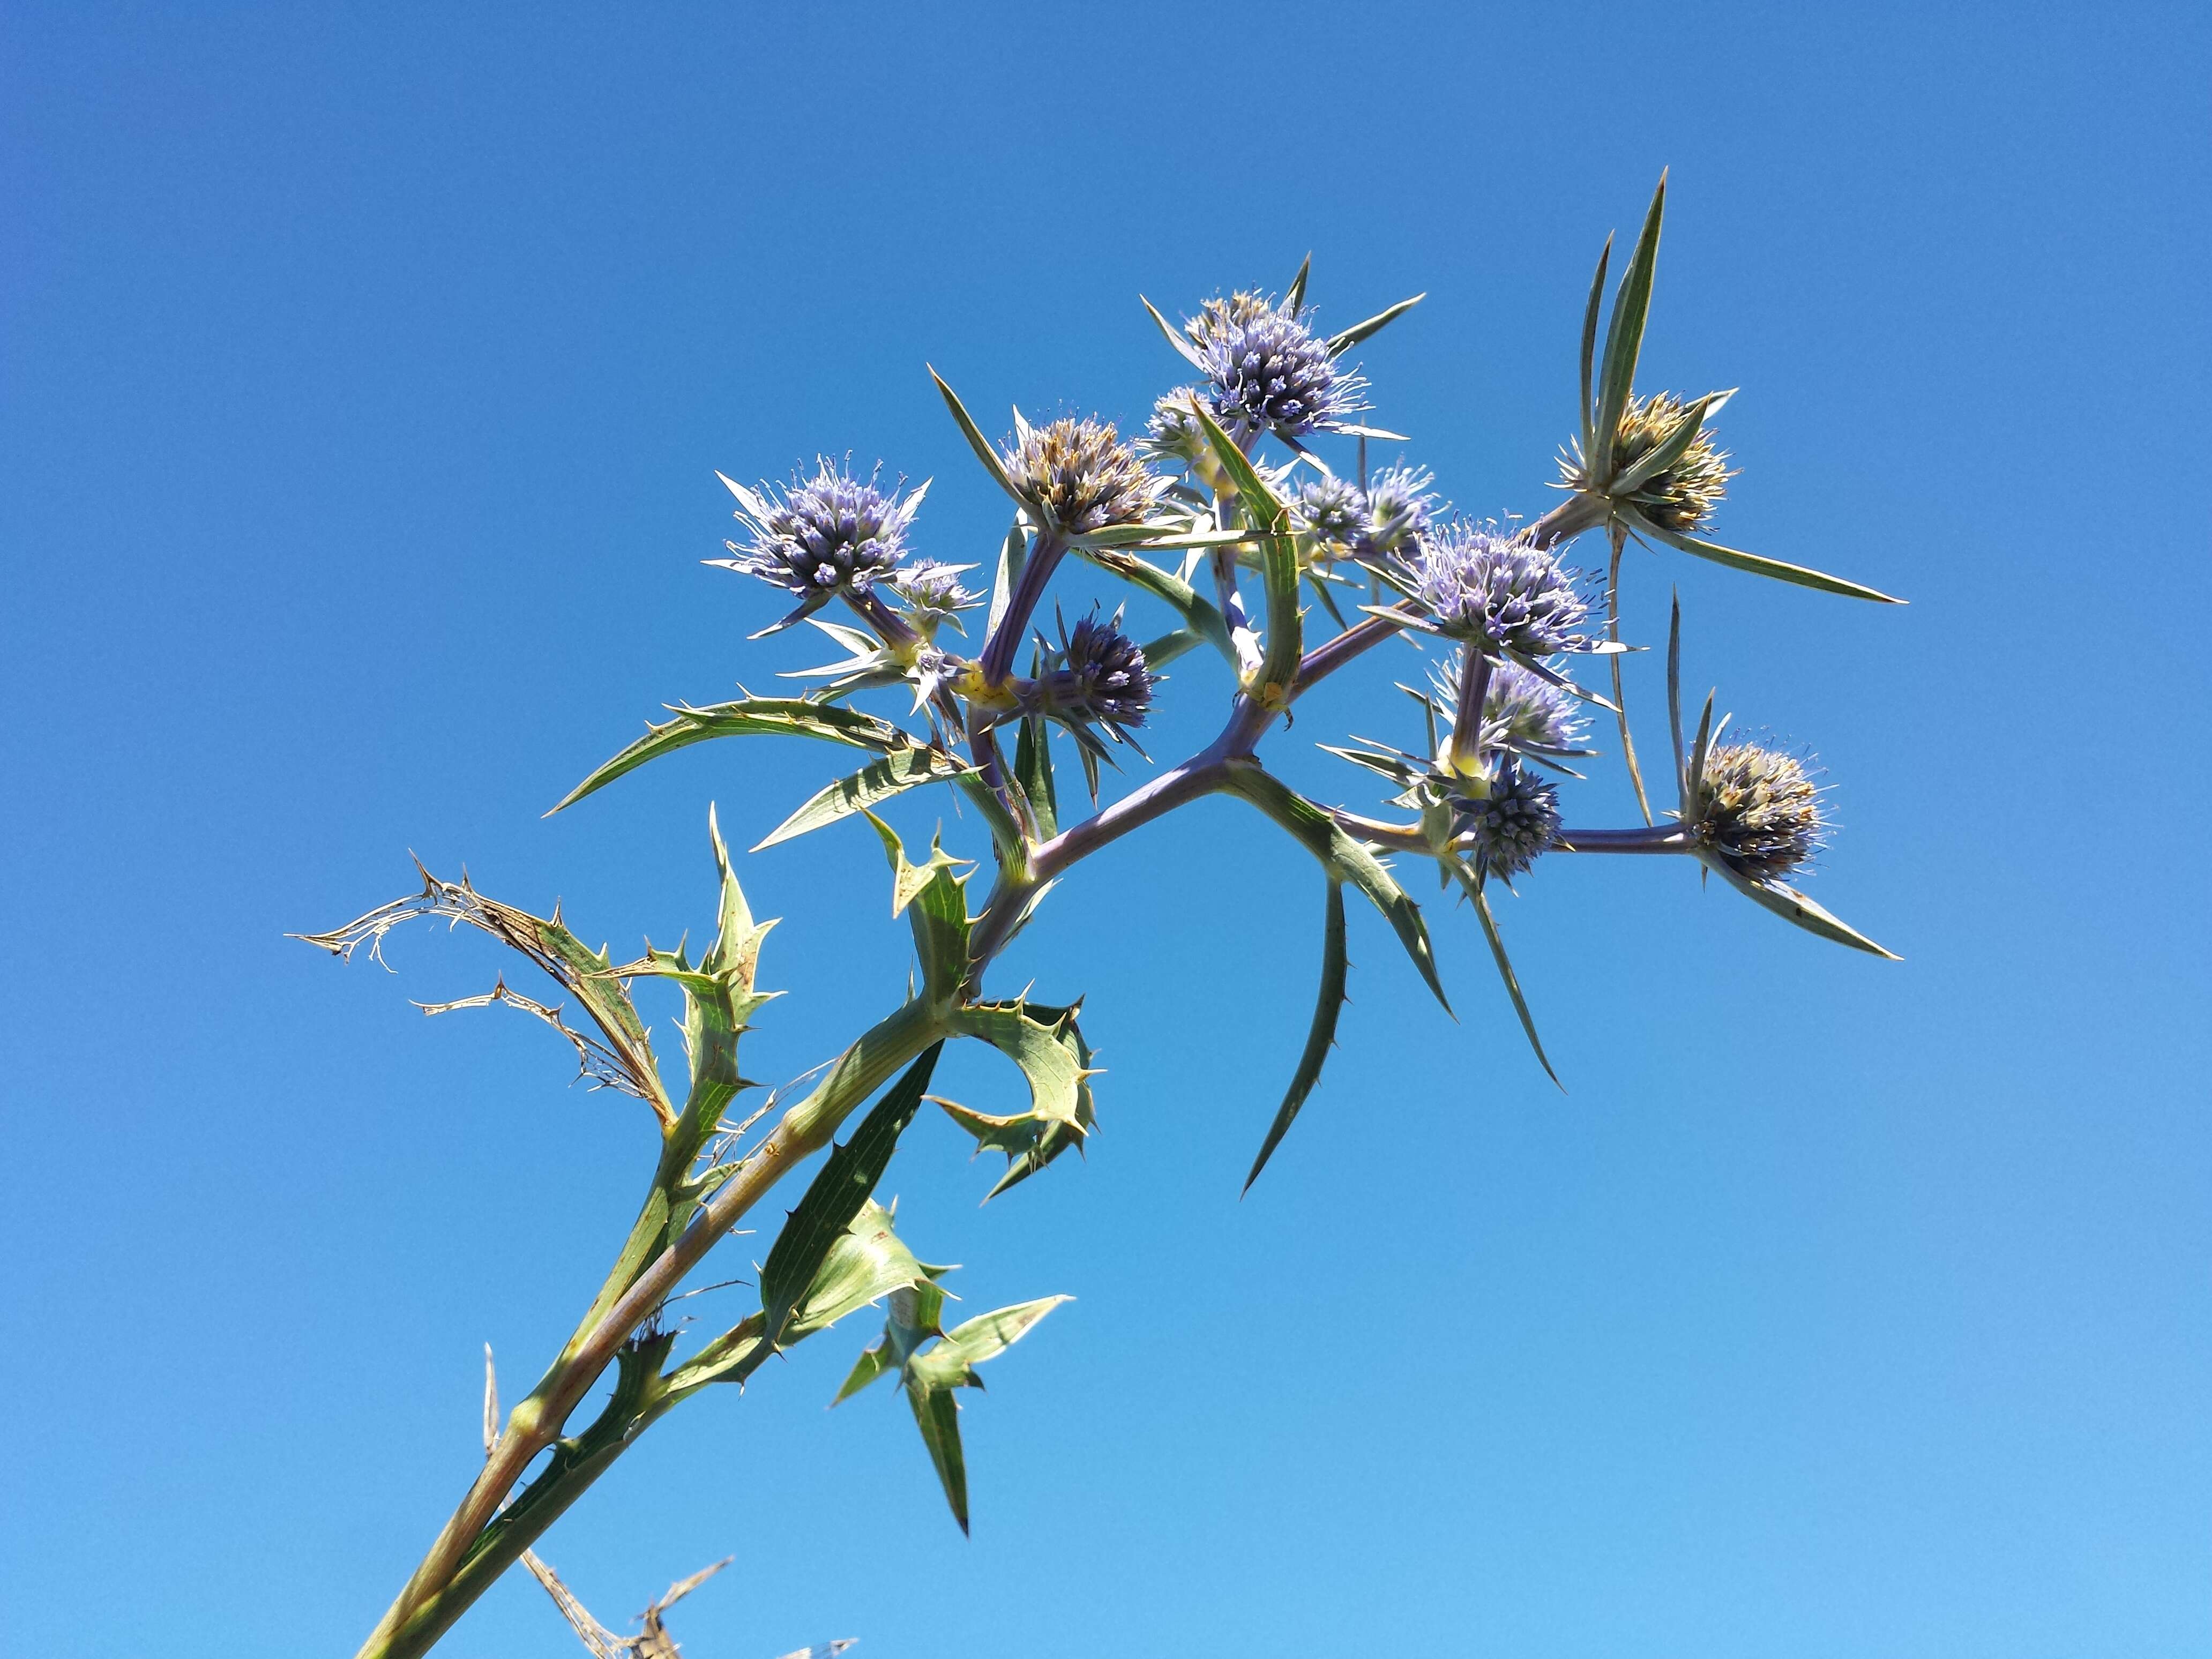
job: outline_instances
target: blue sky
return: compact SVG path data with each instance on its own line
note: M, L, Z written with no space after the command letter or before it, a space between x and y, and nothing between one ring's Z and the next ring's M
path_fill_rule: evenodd
M6 1066L4 1620L93 1655L349 1652L428 1540L474 1460L479 1344L494 1343L519 1391L595 1285L651 1164L641 1115L577 1088L545 1033L495 1012L426 1023L410 1005L488 988L489 947L426 931L346 969L284 940L406 890L410 854L624 949L711 925L706 804L748 845L832 773L824 753L770 742L701 747L550 821L544 809L655 711L817 659L800 641L745 643L772 599L701 564L730 527L714 469L757 477L825 450L936 482L916 536L933 556L982 557L1004 518L922 372L933 362L981 410L1140 416L1179 368L1136 305L1285 282L1309 249L1325 323L1430 295L1361 355L1378 411L1468 511L1534 513L1573 416L1573 338L1592 258L1673 169L1644 385L1745 387L1720 423L1739 466L1723 538L1910 596L1881 610L1644 554L1626 577L1629 635L1654 641L1680 584L1691 681L1824 763L1844 830L1812 890L1906 957L1890 965L1820 945L1668 861L1556 859L1503 916L1568 1094L1528 1061L1465 912L1429 907L1461 1021L1442 1016L1372 915L1352 915L1352 1005L1319 1094L1249 1200L1237 1188L1302 1042L1318 958L1320 887L1304 854L1232 804L1209 804L1083 866L1006 963L1006 984L1080 995L1108 1075L1093 1151L991 1206L951 1125L921 1123L888 1176L908 1238L975 1308L1074 1293L969 1403L975 1538L951 1524L904 1411L884 1393L824 1413L866 1320L659 1426L544 1547L611 1623L707 1559L739 1557L676 1626L701 1659L856 1634L873 1659L1188 1652L1911 1656L2202 1651L2212 1635L2212 1125L2207 1122L2204 305L2212 58L2197 8L949 9L13 7L0 23L0 557ZM823 1060L897 997L907 951L872 837L851 824L744 862L775 987L747 1069L783 1078ZM1301 787L1372 804L1316 741L1411 737L1382 655L1318 694L1268 751ZM580 1651L519 1577L449 1638L455 1656ZM1195 658L1177 666L1154 754L1204 740L1226 690ZM963 1053L939 1084L984 1109L1012 1109L1013 1073ZM1631 821L1612 766L1571 797L1577 823Z

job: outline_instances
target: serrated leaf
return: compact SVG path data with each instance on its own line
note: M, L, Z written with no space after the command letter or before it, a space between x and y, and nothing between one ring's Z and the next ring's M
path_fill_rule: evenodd
M1881 603L1902 605L1907 602L1873 588L1815 570L1735 550L1665 529L1633 509L1624 506L1615 509L1637 533L1690 555L1747 572L1819 591Z
M1699 851L1700 862L1755 902L1816 936L1891 960L1903 959L1844 922L1802 892L1781 882L1758 883L1736 873L1717 855Z
M883 1276L878 1263L886 1258L881 1237L890 1237L887 1214L875 1238L858 1240L833 1256L833 1251L865 1211L902 1133L918 1109L944 1042L934 1042L885 1092L845 1144L833 1146L827 1160L787 1218L762 1268L761 1283L767 1346L782 1342L787 1328L800 1313L811 1331L872 1298L856 1292ZM824 1281L825 1269L840 1268Z
M961 400L946 382L931 366L928 372L957 424L989 475L1008 495L1019 503L1024 500L1007 472L1003 459L973 421Z
M756 853L836 822L913 787L933 781L954 781L972 769L965 762L930 745L889 755L851 775L826 786L753 848Z
M1632 257L1617 292L1607 328L1599 386L1599 404L1595 416L1596 450L1590 457L1593 476L1602 482L1611 476L1620 422L1631 392L1648 313L1664 206L1666 179L1663 172Z
M1006 1351L1054 1308L1071 1298L1054 1297L1001 1309L961 1325L932 1348L907 1363L904 1379L909 1403L955 1519L965 1533L969 1528L968 1492L956 1389L982 1385L973 1367Z
M1254 762L1232 767L1224 787L1250 802L1287 830L1334 876L1357 885L1389 923L1426 984L1448 1013L1451 1008L1436 970L1431 945L1418 906L1407 896L1375 854L1339 826L1325 809L1297 794Z
M849 708L803 698L743 698L705 708L670 705L674 719L659 726L649 725L647 733L600 766L551 810L556 813L649 761L696 743L730 736L798 735L888 754L917 747L921 741L900 726Z
M893 915L908 914L927 994L933 1002L948 1003L956 996L967 971L969 920L958 867L968 861L952 858L933 842L929 860L919 866L909 861L896 832L872 813L863 811L882 841L894 875Z
M1369 338L1421 301L1426 295L1423 293L1395 303L1382 312L1331 337L1327 343L1330 356L1336 356Z
M1007 1055L1021 1070L1031 1092L1027 1113L994 1117L950 1103L939 1103L956 1122L976 1138L979 1147L1005 1152L1010 1166L986 1198L994 1197L1038 1171L1073 1146L1080 1146L1095 1125L1095 1101L1090 1084L1091 1053L1076 1020L1076 1008L1018 1002L979 1003L955 1011L949 1020L957 1032L987 1042Z
M1248 1193L1291 1127L1317 1081L1332 1044L1345 999L1347 969L1345 912L1340 880L1327 881L1322 972L1308 1036L1292 1079L1243 1186Z

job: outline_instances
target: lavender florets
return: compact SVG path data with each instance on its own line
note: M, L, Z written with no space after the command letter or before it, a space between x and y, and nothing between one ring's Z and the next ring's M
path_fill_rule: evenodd
M1564 566L1552 553L1493 526L1462 522L1435 531L1398 562L1401 575L1426 614L1431 631L1533 658L1589 648L1593 642L1583 631L1591 607L1578 586L1579 574Z
M1486 799L1456 799L1462 829L1471 837L1474 860L1486 874L1509 880L1527 869L1558 840L1560 821L1556 787L1509 756L1498 763Z
M884 491L871 478L860 480L826 458L818 459L817 474L779 489L763 483L758 490L744 492L737 516L752 533L750 545L726 543L732 556L727 566L775 584L805 599L822 600L841 592L864 595L875 581L891 576L906 550L906 532L923 495L921 489L900 501L896 489Z
M1574 695L1521 665L1508 661L1492 664L1485 690L1482 737L1484 748L1517 747L1561 755L1578 753L1588 733L1588 720ZM1454 653L1434 675L1433 681L1442 707L1449 714L1455 704L1465 661L1463 651Z
M978 597L963 587L957 578L975 567L925 560L900 569L890 580L910 619L927 634L962 611L979 604Z
M1067 720L1102 723L1114 728L1141 726L1145 722L1155 684L1140 647L1118 629L1119 612L1112 623L1085 617L1064 635L1058 665L1045 673L1039 688L1046 712Z
M1255 293L1239 291L1228 298L1208 301L1184 328L1206 368L1208 404L1231 434L1241 439L1264 429L1289 438L1341 425L1351 414L1364 407L1358 396L1364 384L1358 376L1339 372L1326 341L1315 335L1301 313Z
M1375 473L1365 487L1367 524L1356 551L1364 557L1381 557L1395 554L1429 532L1436 506L1435 496L1428 491L1434 477L1428 470L1395 465Z
M1164 481L1150 472L1112 424L1094 420L1059 419L1041 428L1024 428L1002 457L1016 489L1057 529L1079 534L1146 520L1164 486Z
M1349 551L1362 542L1370 529L1367 496L1357 485L1346 479L1327 475L1302 483L1295 497L1298 517L1312 537L1334 550Z

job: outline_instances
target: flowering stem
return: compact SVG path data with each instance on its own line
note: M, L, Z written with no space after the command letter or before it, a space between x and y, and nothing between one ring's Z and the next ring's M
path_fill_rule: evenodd
M489 1573L462 1597L461 1571L502 1503L533 1459L559 1439L567 1419L627 1339L660 1307L687 1273L794 1166L826 1144L847 1115L900 1068L945 1034L938 1011L915 1000L878 1023L842 1054L811 1093L788 1110L778 1126L701 1209L687 1230L647 1265L611 1307L572 1343L526 1398L518 1403L485 1466L413 1577L359 1652L358 1659L409 1659L425 1651L496 1575Z
M1482 771L1482 731L1491 672L1491 661L1479 644L1470 642L1464 650L1449 757L1454 770L1463 776L1480 776Z
M1552 850L1560 852L1632 854L1692 854L1696 849L1693 837L1681 826L1672 823L1650 826L1617 830L1562 830Z
M905 619L890 607L871 588L846 592L848 603L889 646L897 648L909 647L917 642L919 635Z
M1028 558L1024 561L1005 612L986 645L979 664L986 684L996 687L1007 678L1015 650L1056 568L1066 550L1066 540L1056 532L1040 530L1035 537Z

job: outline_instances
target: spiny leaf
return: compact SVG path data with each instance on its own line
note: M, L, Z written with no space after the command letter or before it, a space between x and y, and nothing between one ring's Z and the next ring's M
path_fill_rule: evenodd
M792 1321L830 1259L833 1249L862 1212L890 1161L900 1137L918 1109L944 1042L934 1042L888 1090L843 1146L836 1146L783 1227L763 1266L761 1281L767 1346L781 1344ZM811 1328L818 1328L825 1309L805 1308ZM832 1295L832 1302L848 1299L851 1285Z
M1189 363L1203 374L1210 371L1204 357L1182 331L1173 326L1148 299L1140 295L1140 302L1173 348Z
M933 842L929 860L920 866L909 862L896 832L872 813L863 812L879 834L894 874L893 915L908 914L927 994L934 1002L950 1003L967 974L969 926L965 896L957 870L965 860L955 859Z
M950 1102L939 1103L954 1121L976 1138L979 1152L987 1147L1006 1152L1010 1164L985 1200L1027 1179L1072 1146L1080 1146L1095 1124L1095 1099L1090 1084L1092 1055L1075 1018L1077 1009L1023 1002L976 1003L955 1012L951 1019L956 1031L985 1041L1006 1054L1021 1069L1031 1091L1028 1113L1001 1116L982 1114Z
M929 782L956 780L973 769L964 762L932 744L898 751L871 763L857 773L828 785L802 805L751 850L757 852L831 823L913 787Z
M1307 1040L1292 1079L1243 1187L1248 1192L1290 1128L1318 1079L1329 1048L1333 1046L1340 1011L1345 1001L1347 969L1345 912L1340 880L1331 878L1327 882L1323 962L1319 990Z
M697 742L729 736L774 734L807 736L885 754L915 748L921 740L895 724L848 708L810 700L742 697L732 702L706 708L670 705L674 720L659 726L649 725L647 733L599 767L550 811L556 813L650 760Z
M1586 464L1595 466L1597 459L1595 435L1592 379L1596 331L1613 238L1608 234L1599 260L1588 298L1581 344L1580 361L1581 421L1583 451Z

